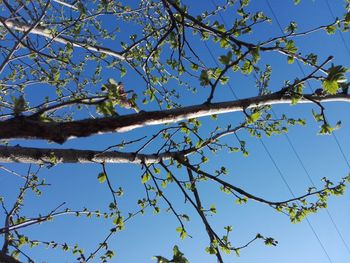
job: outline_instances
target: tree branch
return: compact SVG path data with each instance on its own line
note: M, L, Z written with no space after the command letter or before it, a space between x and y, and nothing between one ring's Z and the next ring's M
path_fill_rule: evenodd
M144 154L126 153L114 151L105 152L103 151L81 150L71 149L57 149L53 148L49 149L36 148L13 146L0 146L0 162L7 163L19 162L21 163L46 164L69 163L133 163L137 164L146 163L158 163L162 160L166 160L172 157L173 153L155 154Z
M10 256L0 251L0 262L7 263L21 263L21 262Z
M243 99L217 103L204 104L189 106L181 108L167 110L144 112L114 117L110 117L63 122L44 122L30 117L22 116L17 117L0 122L0 139L13 139L17 138L32 139L42 139L52 141L58 143L63 143L70 138L75 137L86 137L97 134L112 132L123 132L146 126L178 122L178 121L218 114L241 111L244 109L268 105L281 104L288 104L292 102L291 96L286 95L280 92L276 92L271 94ZM297 103L314 103L314 101L323 102L350 102L350 96L345 94L341 94L321 96L310 94L305 94Z
M105 47L97 45L91 45L87 43L82 43L72 39L62 36L56 36L52 34L51 30L42 26L38 26L31 30L31 26L16 20L10 20L0 16L0 21L9 28L17 31L24 32L28 32L28 31L32 34L39 35L49 39L53 39L54 41L60 43L65 44L71 43L73 46L86 49L90 51L96 52L108 55L116 58L122 60L126 60L126 57L121 53Z
M47 163L106 163L132 163L141 164L145 162L150 164L153 163L158 163L175 157L180 155L183 156L187 156L196 152L212 143L214 143L221 138L232 134L245 127L246 123L244 123L232 129L227 129L214 135L207 139L202 141L201 145L178 151L169 151L161 153L158 152L149 154L141 154L140 152L144 147L144 146L135 152L129 152L107 151L118 145L111 146L102 151L83 150L73 149L64 149L50 148L52 149L35 148L16 146L0 146L0 162L9 163L15 162L40 164ZM152 136L151 140L155 138ZM1 165L0 168L4 169Z

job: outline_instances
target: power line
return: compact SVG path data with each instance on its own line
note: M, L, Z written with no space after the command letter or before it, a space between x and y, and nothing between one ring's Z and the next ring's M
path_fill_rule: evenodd
M340 36L342 42L348 55L350 56L350 50L346 42L344 37L343 32L342 32L338 30L338 32ZM328 0L324 0L324 2L325 2L328 9L333 19L335 20L337 19L333 11L332 10L332 9Z
M216 65L217 67L218 65L217 61L209 47L207 43L205 41L204 43L212 59ZM234 91L232 85L231 87L230 83L228 83L228 87L230 88L231 92L236 100L237 98L238 100L238 97Z
M204 41L205 46L214 62L217 65L215 66L219 66L215 57L209 47L207 43L205 42ZM235 92L233 88L229 82L228 81L227 86L228 86L230 90L233 95L234 98L238 100L239 98Z
M293 198L297 198L296 197L290 186L284 176L281 170L274 159L270 152L265 144L261 138L260 141L262 145L269 157L271 161L274 165L286 187L287 187L290 193ZM312 225L308 218L306 218L308 225L312 231L322 249L324 253L328 259L328 261L332 263L333 262L330 257L326 249Z
M332 135L342 155L342 156L348 167L350 170L350 165L338 140L336 135L333 132ZM266 0L266 2L273 16L276 21L281 32L283 33L283 29L273 9L268 0ZM344 39L342 32L340 32L340 34L341 38L349 56L350 56L350 51ZM334 13L333 13L329 4L328 0L323 0L325 1L330 12L333 18L335 19ZM305 77L306 75L299 61L297 59L297 64L300 70ZM309 82L307 80L307 85L309 88L312 93L313 91L313 90ZM288 138L289 142L291 141ZM349 251L350 254L350 249L348 249ZM349 247L347 246L346 246L347 248Z
M350 169L350 165L349 162L346 157L337 137L333 132L332 135L336 143L338 148L341 153L343 158L349 169ZM283 29L271 5L268 0L266 0L266 2L273 16L276 21L279 28L282 33L283 33ZM350 51L347 45L343 36L342 32L340 32L340 34L341 38L349 56L350 56ZM328 0L324 0L333 18L335 19L335 16L329 4ZM297 64L300 70L305 77L306 75L299 61L297 59ZM307 85L309 88L312 93L313 91L313 90L309 82L310 81L306 81ZM346 245L347 249L350 254L350 250L348 246ZM344 239L342 238L341 238L342 240Z
M349 162L346 157L337 137L335 133L332 133L332 137L333 137L342 156L349 169L350 169L350 165ZM283 29L271 5L268 0L266 0L266 2L274 18L275 19L280 30L283 34ZM340 34L341 39L346 50L348 55L350 56L350 50L348 46L347 45L342 32L338 31ZM336 18L332 10L328 0L324 0L329 11L334 20L336 19ZM305 77L306 75L299 61L297 59L297 64L300 70ZM307 80L307 84L311 92L313 92L313 90L310 84ZM344 244L347 248L347 249L350 254L350 250L349 247L345 244ZM340 238L344 240L342 237Z
M346 157L346 156L336 135L334 134L336 133L332 133L332 135L343 158L349 169L350 169L350 164ZM268 0L266 0L268 6L282 33L283 33L283 30L281 25L279 22L277 17L270 4ZM343 36L343 32L339 31L341 38L349 56L350 56L350 51L348 46L347 45ZM329 0L324 0L329 11L333 18L336 19L334 14L332 10L328 1ZM301 66L299 61L297 61L299 67L304 76L305 76L305 73L302 67ZM307 84L311 91L312 89L310 84L307 80ZM349 252L350 254L350 250L349 248Z
M315 185L301 158L300 157L292 143L287 134L285 134L285 138L286 137L289 144L298 160L299 163L302 167L309 180L310 181L312 186L316 186ZM327 208L326 207L326 212L332 224L336 231L344 246L350 255L350 249L345 240L333 218L333 217ZM337 145L340 152L341 152L342 156L348 167L350 170L350 165L338 140L336 135L333 132L332 135ZM282 33L283 33L283 30L273 9L269 2L269 0L266 0L268 6ZM328 0L325 0L327 4L328 8L332 15L334 19L335 19L334 15L329 5ZM299 61L297 61L299 68L305 77L305 72L301 66ZM345 41L341 32L340 31L343 41L344 45L345 45L349 55L350 55L349 49L347 47ZM307 84L310 90L313 90L310 84L307 80Z
M345 154L341 146L341 145L338 140L336 135L333 133L332 134L337 145L347 165L350 170L350 165L348 160L347 159Z
M276 15L269 1L267 0L266 1L266 2L276 22L282 34L284 33L284 31L279 21L279 20ZM301 65L299 60L296 61L299 69L305 77L305 75L306 75ZM310 82L306 82L308 83L308 88L309 88L311 92L314 92L310 84L309 83Z
M335 133L333 132L332 134L335 141L340 151L342 156L346 163L349 169L350 169L350 165L348 160L343 150ZM350 254L350 249L346 242L341 234L328 210L327 211L327 212L336 229L337 232L341 239L342 239L343 243L347 249L347 250ZM342 42L349 57L350 57L350 51L349 47L346 42L342 31L338 31L339 34ZM336 19L328 0L324 0L329 11L334 20Z
M259 139L270 159L274 165L280 176L282 180L288 189L291 194L294 199L295 197L295 196L292 190L279 167L266 146L261 139ZM333 262L330 257L325 248L318 235L308 218L306 218L307 223L317 240L319 244L324 252L330 263L334 263ZM213 59L216 64L217 64L216 60L212 52L206 43L204 42L207 49L210 55ZM228 84L227 84L235 98L238 99L238 97L229 82ZM338 228L336 228L338 231L339 232Z
M350 169L350 165L349 162L346 157L337 137L334 133L332 133L334 140L335 140L338 147L349 169ZM338 30L338 33L342 42L349 57L350 57L350 49L346 42L344 37L343 32ZM335 21L336 19L336 17L332 9L328 0L324 0L325 3L330 14ZM349 252L350 254L350 249Z
M276 162L273 158L271 154L266 146L260 138L260 141L262 144L266 152L269 156L280 176L286 186L293 197L295 197L295 196L291 188L283 175ZM329 262L333 262L332 261L324 246L308 218L306 218L308 224L313 233L325 254L329 261ZM292 148L294 153L295 153L300 164L301 164L309 179L312 183L314 185L311 178L310 174L307 171L304 164L301 159L299 155L297 154L296 150L288 136L288 135L285 134L288 142ZM345 241L341 235L339 230L330 214L328 210L327 211L327 212L337 232L347 249L348 249L347 245L346 245ZM281 25L269 2L267 1L269 0L266 1L274 17L282 33L283 33L283 30ZM217 64L216 60L207 44L205 43L207 49L216 64ZM297 61L298 65L299 68L304 75L306 75L305 74L301 66L299 61ZM229 83L228 84L234 96L237 97ZM219 15L224 23L226 24L224 19L220 12ZM313 92L313 89L312 89L310 84L308 84L309 89ZM216 5L213 0L211 0L212 4L216 7ZM273 112L275 115L274 111Z

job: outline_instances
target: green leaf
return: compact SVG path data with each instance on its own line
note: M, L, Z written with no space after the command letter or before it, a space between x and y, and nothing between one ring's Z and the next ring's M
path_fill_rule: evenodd
M260 49L258 46L257 48L253 48L251 53L253 58L254 63L258 62L260 59Z
M223 76L220 78L220 83L223 85L227 84L229 80L229 77Z
M60 70L55 67L51 68L51 73L53 77L54 82L55 81L58 81L60 78Z
M287 63L290 64L294 63L294 59L295 60L293 56L288 56L287 59Z
M111 259L115 254L112 250L107 250L105 253L105 255L106 257Z
M219 57L219 61L223 64L226 65L230 64L232 57L232 52L230 51L226 54L228 55L223 55Z
M117 196L121 197L124 193L124 192L122 188L123 187L119 187L116 193L117 195Z
M339 86L336 80L329 80L325 79L327 80L323 81L323 87L325 91L329 94L336 94L338 89L339 89Z
M240 1L241 7L248 6L250 1L251 0L242 0Z
M164 190L167 186L167 180L163 180L161 184L161 186Z
M290 22L289 26L285 29L285 32L288 33L294 33L296 31L297 27L297 26L296 22Z
M333 26L327 26L325 29L328 34L335 34L336 30L336 27L332 25Z
M266 238L264 242L266 244L264 245L271 246L276 246L278 242L272 238L270 237L268 238Z
M86 14L86 10L84 5L79 1L78 0L77 7L79 11L80 11L81 15L85 15Z
M151 176L149 173L145 173L142 177L141 180L142 184L144 184L150 180Z
M228 48L230 45L229 41L226 39L224 38L220 40L220 47L223 48Z
M208 162L209 160L206 156L202 156L201 161L204 163Z
M286 48L290 53L294 53L293 54L297 52L298 49L297 48L295 45L294 41L292 40L288 40L286 43L285 49Z
M15 116L19 116L25 109L26 103L23 95L21 95L17 98L13 96L11 96L12 102L13 100L14 107L13 111Z
M260 117L261 116L261 112L257 111L259 112L256 112L247 117L247 122L249 123L253 123L257 121Z
M199 67L198 64L193 63L189 66L195 71L197 71Z
M339 87L339 84L344 84L347 80L345 76L345 74L348 70L349 69L340 65L334 66L332 63L332 65L327 71L328 75L324 81L323 84L325 91L331 94L335 94L337 91Z
M115 116L118 114L115 111L114 105L112 101L110 100L106 101L104 101L100 103L96 106L96 112L105 116Z
M97 179L98 177L98 181L101 183L104 183L106 181L107 177L107 176L104 172L100 172L102 173L99 173Z
M346 13L344 16L344 20L346 24L349 24L350 22L350 12Z
M114 218L113 223L118 226L121 227L125 226L124 225L124 220L122 216L118 216Z
M127 72L127 71L125 67L121 67L120 70L121 73L121 77L125 76Z
M208 248L207 246L205 250L207 253L212 255L217 253L217 249L212 246L209 246Z
M202 70L200 76L200 84L201 86L205 86L209 85L209 76L207 70Z
M183 239L186 237L187 237L187 233L184 228L180 226L181 227L177 227L176 230L176 232L180 233L180 238Z
M217 212L217 210L215 206L215 205L212 204L210 208L210 212L214 214L218 213Z
M224 229L228 232L232 232L233 231L233 227L231 226L225 226Z
M181 226L176 228L176 232L180 233L184 230L183 229Z
M253 70L253 66L251 62L247 60L243 65L241 69L242 73L245 74L250 75Z

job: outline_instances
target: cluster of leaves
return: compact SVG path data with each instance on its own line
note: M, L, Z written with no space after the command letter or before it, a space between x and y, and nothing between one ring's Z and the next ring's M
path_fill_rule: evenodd
M343 178L341 182L336 185L327 178L323 178L324 184L324 188L318 191L313 187L309 188L308 193L304 196L307 197L315 195L318 199L314 202L308 202L306 198L298 198L297 202L293 202L290 204L286 203L275 206L276 210L280 212L284 212L289 216L292 223L296 223L300 222L307 217L310 213L316 213L320 209L327 208L327 201L330 196L338 196L343 195L346 187L346 184L350 184L350 174Z
M297 104L303 96L305 82L309 79L322 81L324 94L335 94L347 90L349 85L346 79L347 67L333 65L326 71L327 77L316 76L316 72L323 69L318 63L317 55L313 53L302 55L294 38L298 31L297 22L291 22L281 37L261 39L255 43L245 42L246 34L251 34L256 25L272 21L262 12L248 12L249 0L229 0L222 6L218 6L195 17L191 15L190 8L179 1L168 0L156 2L141 0L136 9L113 1L87 1L78 1L58 7L59 1L48 8L40 1L32 4L30 13L18 0L6 13L17 11L9 17L16 23L39 24L36 28L47 40L31 37L24 41L13 35L10 30L2 32L1 39L18 43L12 50L6 46L1 52L5 59L0 68L3 76L0 82L0 120L40 114L40 121L63 121L78 113L72 111L67 113L59 109L73 105L81 109L82 103L86 108L82 115L95 117L95 113L108 117L117 117L116 107L138 111L138 97L152 109L156 106L169 108L180 107L181 96L186 97L186 92L196 93L198 86L209 87L201 92L210 92L207 102L211 103L220 86L229 85L231 74L256 75L257 94L264 96L274 92L268 85L273 70L267 64L262 71L259 63L264 52L275 52L285 55L289 64L299 59L315 71L309 76L286 84L282 91L292 98L292 104ZM233 194L238 204L244 204L255 196L240 193L236 188L218 180L229 172L223 165L213 176L199 172L209 160L209 152L214 153L223 148L249 156L245 140L241 140L237 130L243 130L258 138L264 133L268 136L288 132L287 125L305 124L305 120L289 118L283 114L279 119L270 113L271 107L265 106L247 110L242 106L244 117L242 124L234 128L232 124L216 128L204 137L201 130L202 122L196 117L172 127L168 126L154 136L135 152L135 156L157 139L158 150L156 154L177 153L169 159L168 165L180 168L185 165L175 158L191 155L191 163L184 168L198 173L194 179L180 181L168 169L164 163L156 164L141 163L144 170L140 177L145 189L145 197L138 200L139 212L144 213L149 206L155 215L161 211L160 199L164 201L180 223L176 230L182 240L188 236L184 223L190 219L188 215L176 212L166 194L168 184L177 184L188 201L191 195L196 195L196 184L210 179L220 183L222 192ZM347 178L335 187L325 178L325 189L321 191L310 190L307 195L292 202L280 203L262 201L278 210L289 214L292 222L297 222L324 207L329 196L343 194ZM109 213L91 212L87 210L73 212L77 216L81 215L112 218L114 226L110 231L111 235L125 228L125 222L137 213L133 213L123 216L115 199L123 195L123 188L113 189L103 163L103 170L97 177L99 182L107 185L112 195L112 200L109 204ZM84 251L77 246L33 240L17 232L9 234L9 246L13 247L13 256L19 257L21 245L35 246L40 243L52 248L61 248L79 255L78 260L84 260ZM233 247L229 240L229 233L233 231L231 226L227 226L225 235L220 239L213 230L208 231L210 243L206 250L209 254L229 253L234 250L238 256L242 247ZM127 75L127 68L142 80L145 88L135 91L125 90L122 83L111 78L105 83L103 76L111 73L121 79ZM41 85L53 87L55 92L35 106L25 99L29 85ZM191 40L203 41L213 50L220 48L220 55L214 65L209 66ZM332 35L337 29L348 30L350 22L350 13L346 12L344 19L318 28ZM322 106L320 114L313 112L316 121L322 122L320 134L330 134L340 123L333 127L329 126ZM196 199L195 208L209 230L208 224L203 217L218 213L214 204L204 209ZM189 262L175 245L173 259L156 256L158 263L173 262L185 263ZM109 261L115 254L108 246L108 238L97 248L106 250L100 258L103 263ZM236 15L230 26L215 19L226 10L234 11ZM15 225L24 223L29 219L18 215L23 199L21 194L17 200L18 207L13 211L17 218L11 222ZM44 186L44 182L39 183L33 175L25 189L30 188L39 194L38 186ZM258 234L253 240L262 239L266 245L277 245L275 239ZM227 135L233 135L236 140L233 146L218 140ZM311 204L305 198L315 194L319 199ZM52 153L50 160L51 165L57 164L57 158ZM103 22L117 20L106 27ZM106 48L112 39L114 48ZM50 220L54 217L51 213L44 220ZM73 211L66 210L62 213L69 214ZM123 32L127 28L127 40ZM39 12L45 14L40 20ZM299 4L300 0L294 0L295 4ZM96 257L94 252L89 258ZM162 175L162 166L166 173Z
M173 262L180 263L189 263L189 261L185 258L183 253L179 250L178 246L175 245L173 249L173 258L170 260L165 258L161 256L154 256L154 260L155 258L157 261L157 263L169 263Z
M116 112L115 108L117 105L123 108L129 109L131 108L138 112L139 110L136 104L137 95L134 92L131 97L132 98L128 98L128 93L124 89L122 82L117 83L114 79L110 78L106 84L102 85L102 92L107 94L106 99L98 103L96 107L96 111L101 114L105 116L114 116L118 115Z
M332 65L327 71L327 76L323 81L323 85L324 91L328 94L334 94L338 93L340 88L343 87L345 88L347 80L346 76L345 78L345 73L349 71L348 70L347 68L340 65L336 66Z

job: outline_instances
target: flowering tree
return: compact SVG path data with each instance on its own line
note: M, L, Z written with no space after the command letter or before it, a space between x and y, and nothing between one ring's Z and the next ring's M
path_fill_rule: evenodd
M289 125L304 125L303 116L295 118L275 114L272 108L274 104L299 104L306 103L314 105L313 115L320 124L320 134L330 134L340 125L327 122L325 102L350 102L345 66L333 63L331 54L322 60L315 53L304 53L297 44L315 33L333 34L338 30L347 32L350 21L349 5L345 6L344 15L331 23L299 31L296 22L291 22L279 36L258 33L261 28L268 27L272 20L261 11L251 11L248 0L228 0L205 11L178 0L141 1L130 4L107 0L95 1L12 1L2 0L0 22L1 37L0 84L0 163L32 163L26 174L18 174L6 166L0 167L24 181L13 204L0 199L5 219L0 229L3 241L0 257L1 262L35 261L25 248L40 245L72 251L79 262L87 262L97 258L105 262L115 254L108 246L109 238L124 228L124 223L135 216L150 210L158 214L162 208L172 213L178 222L177 231L182 239L189 235L186 227L190 217L173 205L173 199L182 196L200 219L208 237L208 245L205 250L216 257L218 262L223 262L222 253L238 252L257 239L268 245L278 244L273 238L258 234L245 244L235 245L230 240L231 226L226 226L222 235L213 227L207 217L217 212L215 206L207 207L206 198L199 190L199 185L211 183L242 205L250 199L289 215L291 221L296 222L326 206L328 196L343 194L348 177L336 184L325 178L322 189L309 188L306 193L286 200L271 201L237 186L230 181L225 163L210 164L210 157L215 153L240 152L247 157L246 142L240 136L246 132L255 138L288 132ZM62 204L54 208L48 213L29 218L22 210L26 203L25 194L30 191L40 195L44 187L50 185L38 175L39 170L56 166L62 163L92 163L102 168L96 179L101 183L106 184L112 198L106 212L68 209ZM32 239L22 231L35 225L50 221L56 217L69 215L111 218L114 226L94 251L86 252L79 245L72 246L67 243ZM137 201L139 208L136 212L126 213L119 208L118 199L123 193L122 187L116 188L105 166L129 162L140 167L140 180L146 193ZM276 87L269 86L273 70L263 59L270 54L285 58L286 65L300 62L308 73L301 77L295 77ZM256 83L254 95L244 96L244 87L237 88L237 94L243 94L244 98L222 99L222 95L238 75L250 76ZM123 132L125 138L104 148L94 146L94 140L106 133L118 134ZM175 245L173 259L156 256L157 262L188 262L184 255ZM90 136L91 142L74 149L64 147L66 142ZM225 124L215 125L217 117L223 113L238 114L238 119L224 118ZM37 147L37 140L59 144L63 147ZM131 131L143 128L144 134L135 139L128 135ZM310 92L305 88L310 81L322 88ZM213 125L202 125L205 116L211 116ZM178 190L176 196L167 192L169 186ZM219 53L218 57L213 56L214 62L209 62L211 51ZM209 48L206 52L197 46L203 43ZM223 19L227 13L235 15L227 18L228 24Z

